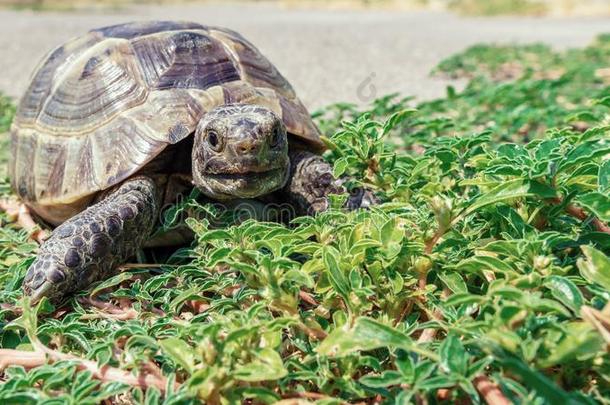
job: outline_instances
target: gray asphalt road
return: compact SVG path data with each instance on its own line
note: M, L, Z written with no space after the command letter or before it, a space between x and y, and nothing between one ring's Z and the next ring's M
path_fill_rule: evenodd
M190 5L186 6L140 6L112 13L94 14L81 12L67 13L35 13L27 11L0 11L0 91L18 98L26 87L30 74L46 51L66 40L91 28L134 20L157 19L181 19L229 27L242 33L261 49L291 82L307 106L315 108L337 101L364 103L377 96L396 91L424 98L442 96L447 82L429 76L429 72L440 60L477 42L523 42L543 41L559 48L582 46L590 42L597 33L610 32L610 18L571 18L567 19L507 17L497 18L465 18L443 13L392 11L324 11L284 9L270 5Z

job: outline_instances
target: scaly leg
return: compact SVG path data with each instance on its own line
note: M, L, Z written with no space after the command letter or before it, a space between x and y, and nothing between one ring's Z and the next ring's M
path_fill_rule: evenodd
M332 172L332 166L319 156L306 151L295 151L290 154L291 166L291 172L288 184L284 187L283 192L295 208L298 215L310 215L324 211L329 208L328 195L345 193L345 179L334 179ZM370 190L364 189L357 189L351 193L345 205L347 209L365 208L377 204L378 200Z
M147 177L139 176L126 181L119 187L101 200L56 228L51 236L41 247L38 256L29 269L24 280L24 291L36 302L45 296L53 300L58 300L70 293L87 287L95 281L111 276L117 267L133 256L151 234L158 215L160 200L154 181Z
M34 220L31 215L29 208L24 204L15 200L5 199L0 200L0 209L6 213L12 221L16 222L22 228L28 232L31 238L41 244L47 239L49 235L47 231L40 228L40 227Z

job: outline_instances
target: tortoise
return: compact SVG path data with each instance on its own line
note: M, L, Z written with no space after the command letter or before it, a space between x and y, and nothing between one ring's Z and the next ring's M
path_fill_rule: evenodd
M343 180L332 177L332 168L320 155L325 148L317 128L291 86L268 59L248 41L232 30L188 22L155 21L123 24L93 30L53 50L36 69L29 86L19 105L11 131L11 157L9 168L12 188L25 206L44 222L56 227L49 238L43 242L23 281L24 292L35 302L43 297L59 300L111 275L150 240L164 204L176 199L178 190L197 188L205 198L215 201L230 201L238 199L264 199L289 203L297 214L313 214L327 209L330 194L345 192ZM371 192L350 192L346 205L352 209L375 203Z

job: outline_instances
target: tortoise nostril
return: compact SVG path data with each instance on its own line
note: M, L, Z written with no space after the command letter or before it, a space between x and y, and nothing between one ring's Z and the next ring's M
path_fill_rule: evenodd
M237 152L241 154L246 154L250 153L255 152L257 148L257 143L255 142L247 141L243 141L237 145Z

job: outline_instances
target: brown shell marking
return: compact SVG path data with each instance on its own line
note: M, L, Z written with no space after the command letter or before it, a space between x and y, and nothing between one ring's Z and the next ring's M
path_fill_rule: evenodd
M257 48L239 34L226 29L210 28L210 35L220 41L234 58L240 71L241 80L247 82L256 87L265 87L273 89L278 92L284 97L291 100L296 98L296 94L290 85L273 64L259 52Z
M184 30L200 29L204 29L205 27L198 23L182 21L147 21L143 22L134 22L104 27L90 31L99 34L107 38L113 38L132 39L138 37L146 36L160 32Z
M58 47L49 53L35 70L30 82L30 84L23 97L18 108L19 112L18 118L22 124L31 123L37 118L43 107L43 104L50 94L55 76L60 68L66 66L66 59L69 55L71 59L76 58L96 43L102 40L101 36L89 33Z
M134 40L132 44L151 88L159 89L190 88L206 89L215 85L241 79L232 60L220 42L200 31L179 31L159 34L152 37L146 37ZM162 59L160 64L156 59Z
M114 39L100 42L81 55L66 72L56 78L52 93L45 102L37 119L37 126L43 128L48 132L63 136L87 133L109 122L124 111L144 103L149 91L141 77L140 68L129 43L124 40Z

